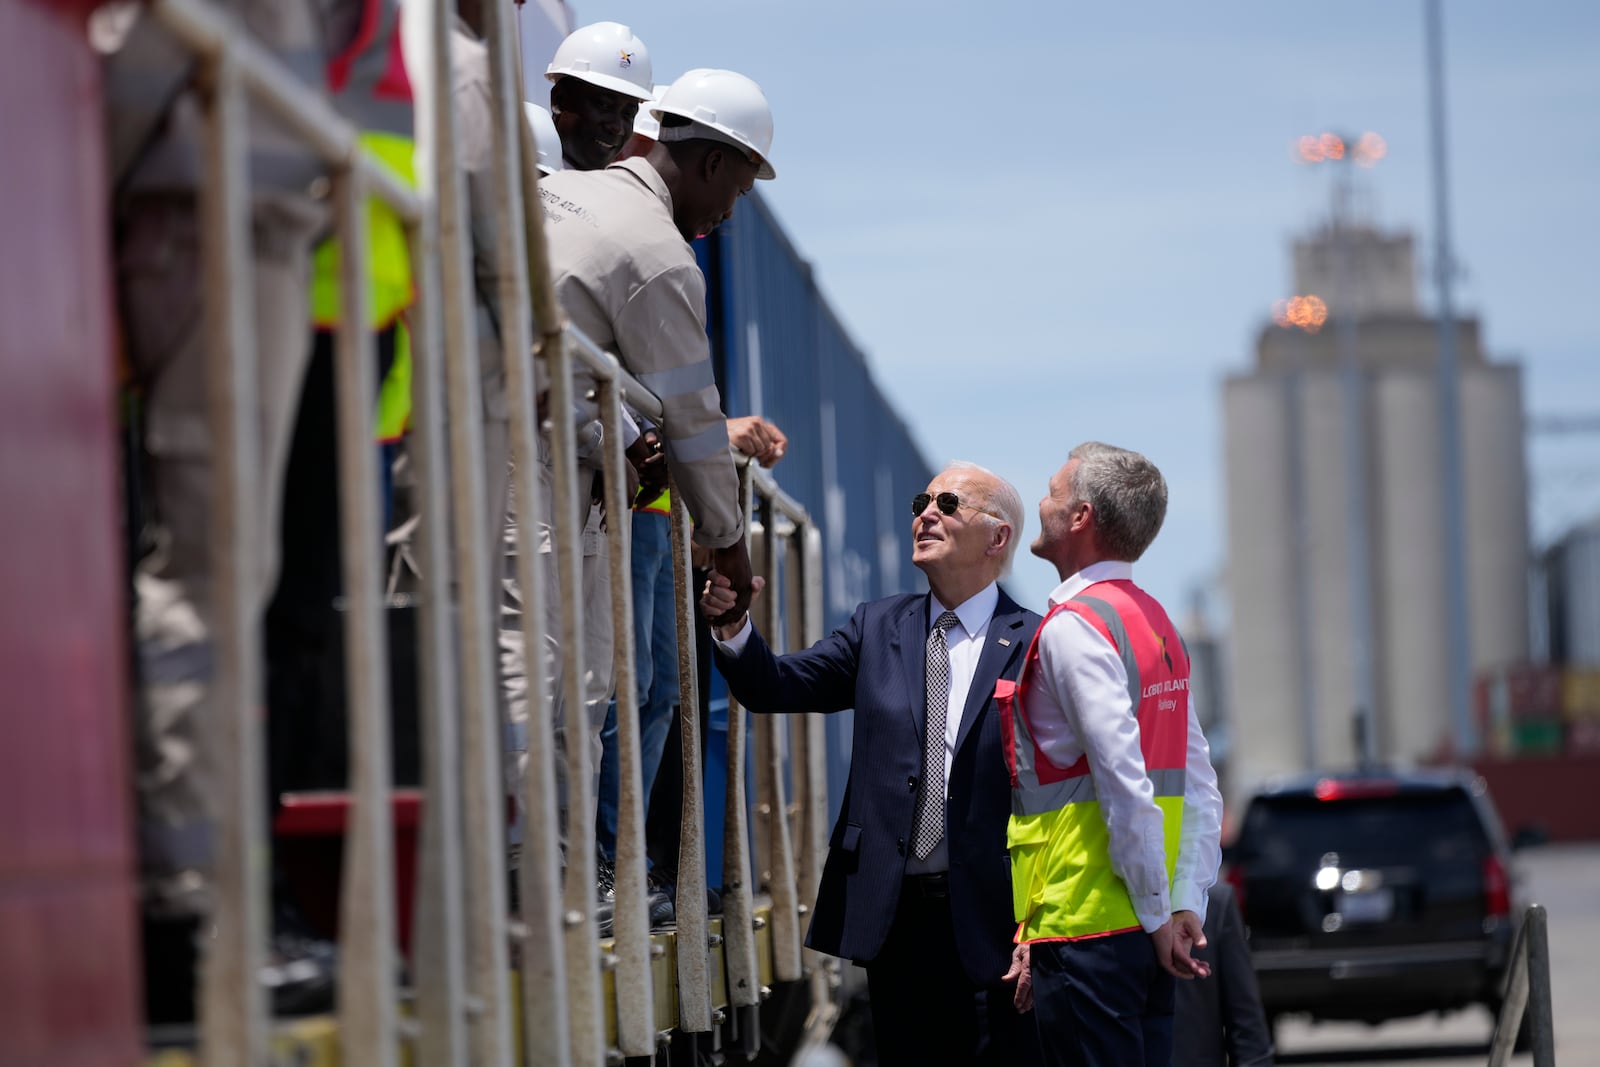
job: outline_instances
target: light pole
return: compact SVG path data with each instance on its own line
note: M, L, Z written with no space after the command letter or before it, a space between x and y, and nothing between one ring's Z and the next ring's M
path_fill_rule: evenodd
M1445 625L1449 649L1447 660L1449 705L1458 755L1470 758L1479 752L1479 740L1469 707L1470 675L1473 663L1466 576L1457 335L1452 290L1454 267L1449 215L1442 15L1439 0L1424 0L1430 115L1430 146L1434 209L1434 240L1433 271L1437 288L1437 327L1438 333L1437 396L1444 544Z
M1333 187L1330 221L1334 245L1335 271L1332 311L1341 381L1346 502L1345 509L1354 704L1351 717L1358 760L1363 766L1375 764L1378 753L1376 728L1377 700L1370 528L1368 508L1369 464L1366 434L1366 378L1359 359L1357 307L1350 240L1352 187L1350 164L1371 167L1387 153L1383 138L1370 132L1353 141L1333 133L1302 137L1297 144L1299 157L1308 164L1338 164Z
M1289 502L1292 526L1295 654L1298 666L1298 695L1303 736L1302 755L1306 771L1320 768L1320 752L1317 730L1318 712L1312 660L1312 591L1307 562L1310 556L1310 527L1305 485L1302 388L1306 362L1305 335L1318 333L1327 319L1327 304L1315 295L1296 295L1273 305L1273 322L1281 328L1296 329L1289 373L1284 382L1287 436L1287 463L1289 474Z

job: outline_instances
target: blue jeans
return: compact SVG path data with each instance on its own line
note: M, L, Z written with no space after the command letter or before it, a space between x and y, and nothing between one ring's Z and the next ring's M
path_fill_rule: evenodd
M673 709L678 701L677 634L669 516L639 510L632 515L632 587L643 794L646 812L653 785L663 757ZM619 816L620 780L617 707L612 700L601 735L603 753L598 790L596 835L601 852L611 860L615 855Z

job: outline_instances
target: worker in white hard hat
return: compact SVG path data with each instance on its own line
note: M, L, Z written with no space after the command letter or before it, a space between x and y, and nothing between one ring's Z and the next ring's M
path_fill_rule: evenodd
M640 104L651 101L652 69L647 49L629 27L613 22L598 22L575 30L559 46L545 74L552 83L550 95L551 108L568 168L579 170L599 170L615 161L629 139Z
M573 324L591 340L615 354L626 370L661 399L663 455L696 525L695 540L711 552L713 563L748 603L752 576L745 541L738 483L720 399L713 377L706 332L706 283L689 242L729 216L738 197L749 190L759 174L770 176L771 113L758 85L728 71L701 71L670 86L654 110L667 132L650 153L592 173L570 168L541 181L551 269L557 294ZM601 731L609 703L609 688L596 703L588 674L609 670L611 658L591 655L600 635L584 635L586 735L598 769ZM592 813L570 806L565 827L568 842L593 841ZM579 743L585 733L568 708L554 725L558 744ZM513 737L526 719L526 699L509 701ZM591 396L593 385L580 370L575 394ZM580 485L600 463L596 452L579 472ZM502 643L508 697L516 684ZM609 649L609 621L600 610L585 615L603 621ZM568 848L567 868L585 861ZM594 418L594 402L585 400L584 417ZM647 76L640 97L650 96Z
M545 74L552 83L549 118L527 107L544 173L597 170L612 162L625 144L641 101L650 100L651 66L646 47L627 26L602 21L576 30L558 48ZM587 819L576 829L566 816L572 785L566 778L567 727L574 718L591 724L591 797L600 768L599 732L614 690L614 641L608 610L586 611L583 632L577 640L582 656L581 713L573 714L567 706L559 594L556 589L553 449L546 432L539 434L539 565L547 589L542 648L547 697L551 708L558 801L563 815L558 832L565 863L572 867L572 840L584 841L582 865L594 849ZM524 781L528 751L526 650L522 633L523 598L517 575L519 541L514 500L503 521L502 593L499 623L500 677L506 705L505 784L518 814L509 836L511 862L519 865L526 800ZM588 504L581 515L580 597L587 605L610 605L610 565L599 474L603 430L590 403L573 420L580 489ZM658 493L665 487L665 458L648 450L629 414L624 412L623 441L631 468ZM659 922L671 921L671 906L663 891L650 902ZM603 892L597 916L601 935L609 934L610 898Z
M713 378L705 326L705 281L688 242L709 232L731 215L736 202L756 181L776 175L769 158L773 129L770 106L756 82L731 70L693 70L673 83L651 111L661 125L658 143L648 153L587 176L566 171L550 177L544 202L557 292L574 324L593 340L615 353L626 369L660 397L664 411L662 430L669 466L696 522L695 541L713 550L714 563L748 602L750 578L735 471L728 450L727 430Z
M561 151L559 137L553 117L548 109L528 101L524 106L525 115L533 134L538 159L536 165L541 175L547 175L565 169Z
M652 788L662 765L679 690L675 597L670 534L670 496L666 490L653 498L641 494L632 516L631 578L642 796L648 825ZM611 702L601 737L603 754L599 783L596 830L604 880L606 862L614 859L619 825L620 781L620 746L616 701ZM788 439L776 425L756 414L726 420L732 448L769 468L784 456ZM620 158L647 156L657 144L661 124L647 104L636 115L632 137ZM648 842L652 852L675 853L679 834L673 829L668 840ZM646 448L659 449L660 432L640 417ZM652 868L652 881L672 894L675 890L670 872ZM653 103L660 103L670 87L661 84L652 88Z

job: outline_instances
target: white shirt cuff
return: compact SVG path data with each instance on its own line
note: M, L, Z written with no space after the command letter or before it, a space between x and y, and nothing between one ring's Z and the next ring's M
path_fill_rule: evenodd
M753 629L751 618L746 612L741 628L728 640L717 640L718 647L726 654L732 657L738 657L742 652L748 641Z
M1133 901L1136 915L1143 929L1148 933L1153 933L1170 920L1171 910L1166 893L1146 895Z
M1173 886L1171 911L1175 912L1187 910L1193 912L1204 922L1207 911L1208 893L1192 882L1183 881Z

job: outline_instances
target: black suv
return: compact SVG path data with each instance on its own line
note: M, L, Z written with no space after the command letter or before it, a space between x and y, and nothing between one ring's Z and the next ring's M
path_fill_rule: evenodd
M1510 852L1482 779L1464 771L1381 772L1305 776L1276 783L1250 799L1225 868L1244 912L1264 1006L1270 1019L1286 1013L1308 1013L1315 1019L1378 1021L1481 1003L1497 1012L1516 922L1520 916Z

